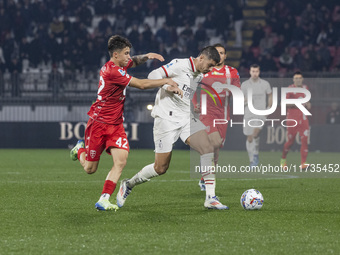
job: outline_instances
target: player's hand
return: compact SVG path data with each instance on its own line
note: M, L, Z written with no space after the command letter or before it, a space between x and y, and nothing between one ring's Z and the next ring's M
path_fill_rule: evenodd
M170 86L166 88L166 90L175 94L178 94L182 99L183 97L183 92L180 88L171 86Z
M200 113L201 111L201 109L200 104L196 104L194 107L194 112L196 113Z
M162 62L164 61L164 57L162 55L155 53L148 53L144 55L149 59L156 59Z

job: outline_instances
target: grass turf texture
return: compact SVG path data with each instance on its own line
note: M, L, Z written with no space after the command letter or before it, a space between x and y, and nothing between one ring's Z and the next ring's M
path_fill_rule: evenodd
M0 254L100 254L104 253L117 254L243 254L251 253L264 254L340 254L339 238L340 234L339 179L220 179L217 183L217 193L222 201L231 208L227 211L217 211L205 209L203 205L205 194L198 189L198 179L190 179L188 158L190 151L174 151L169 173L135 188L123 208L115 212L98 212L93 208L100 195L103 183L112 161L109 156L103 155L97 173L90 175L85 174L78 162L71 162L68 150L8 150L0 150L0 191L1 195L0 228ZM152 162L154 155L151 150L132 150L122 177L130 177L145 165ZM244 211L239 202L241 194L248 188L256 188L264 195L264 207L259 211ZM316 157L325 162L332 163L339 160L338 154L326 153L318 154L310 153L309 159ZM227 152L231 159L240 165L247 161L246 152ZM260 157L276 165L280 158L280 153L272 152L263 152ZM299 163L299 153L289 153L289 161Z

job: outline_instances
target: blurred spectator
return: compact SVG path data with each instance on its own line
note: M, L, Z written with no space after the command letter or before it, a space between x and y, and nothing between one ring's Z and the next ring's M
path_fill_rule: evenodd
M280 55L279 59L279 63L282 68L287 68L285 69L291 70L292 68L293 59L292 57L289 53L289 49L290 48L286 47L284 52Z
M98 28L100 33L105 34L105 30L106 31L108 27L112 26L111 22L109 20L107 15L105 13L101 19L98 24Z
M145 23L144 26L144 31L142 32L144 40L148 42L150 42L152 35L153 34L149 25Z
M132 27L132 28L128 35L129 40L132 44L133 46L136 42L137 43L139 36L138 25L136 24L135 23Z
M320 54L316 54L315 61L313 63L312 70L318 72L324 71L327 68L324 65L324 63L322 59ZM311 62L309 58L308 60L308 64L309 66ZM308 51L305 55L309 55Z
M8 67L8 71L10 72L11 76L11 93L12 97L19 97L21 96L20 79L20 75L22 72L22 66L18 59L14 58L13 58L9 64Z
M90 9L88 8L87 3L86 1L83 1L79 10L78 13L79 16L82 21L88 28L91 25L92 21L92 13Z
M195 19L196 17L194 9L194 6L190 4L187 4L184 11L181 13L183 13L181 18L182 20L181 25L189 24L190 27L194 25Z
M307 28L304 35L304 40L303 45L307 45L311 43L314 44L315 44L317 36L316 25L315 23L310 23L307 27Z
M120 13L117 18L114 25L114 29L115 33L119 34L118 33L119 30L125 31L126 30L127 20L126 13Z
M168 26L178 26L179 24L178 20L178 16L176 12L175 13L175 9L174 6L170 5L168 9L166 15L166 21Z
M236 33L235 43L234 47L242 47L242 35L243 17L243 4L244 6L243 0L234 0L236 1L231 1L231 2L233 9L233 16L235 35Z
M251 65L257 62L255 57L254 56L253 52L251 51L250 47L244 47L242 52L242 56L240 62L240 69L245 71L249 69Z
M331 62L331 57L330 52L328 48L325 44L325 43L321 41L320 43L320 47L317 51L317 55L318 54L320 55L323 62L323 64L326 69L327 70Z
M323 27L317 37L316 42L319 46L321 42L325 42L323 43L327 42L327 34L324 28Z
M59 19L55 17L55 19L54 17L52 23L50 23L50 29L51 33L53 33L55 37L61 37L64 31L64 23L59 20Z
M262 38L264 37L265 33L264 33L262 25L259 22L256 26L254 32L253 30L252 41L253 41L252 46L254 47L258 47Z
M170 45L170 37L169 30L165 22L164 22L162 26L156 33L156 38L159 42L164 43L167 45Z
M339 35L335 30L332 23L330 21L327 25L327 45L332 46L336 45L337 41L338 41Z
M304 25L308 26L307 25L312 22L312 16L315 15L316 15L316 13L311 3L307 3L305 10L303 11L301 15L301 19L303 23L303 25Z
M259 47L260 47L262 56L263 55L266 55L268 53L272 53L274 44L273 41L273 39L270 33L271 32L266 32L265 37L261 39Z
M323 4L320 9L317 10L317 15L316 15L318 23L320 23L322 27L323 26L324 26L330 22L330 11L325 4Z
M305 33L305 31L302 26L300 21L297 21L295 28L294 27L291 33L292 33L291 42L289 46L292 47L301 47L305 38L304 39Z
M52 89L52 96L55 101L58 97L60 90L63 89L63 77L61 73L58 69L56 65L54 65L53 64L52 69L48 77L48 87L51 91Z
M269 53L268 52L265 56L261 56L260 59L259 65L261 66L261 71L265 71L263 72L270 71L277 71L278 69L274 60L273 59L271 54Z
M307 52L303 55L303 56L301 64L299 67L301 70L301 71L306 72L310 71L315 70L315 69L316 65L316 64L313 57ZM317 69L316 71L318 71L321 69Z
M282 53L286 47L287 45L287 43L283 35L279 35L278 40L274 46L273 49L273 56L275 57L279 57Z
M331 110L327 113L326 122L328 124L340 124L340 111L337 103L335 102L334 101L331 105Z
M283 35L286 41L286 42L290 43L292 38L292 27L289 22L285 22L283 25L283 28L281 32L280 30L280 34Z
M5 60L3 55L3 51L0 45L0 97L4 96L4 89L5 91L4 83L4 79L3 75L5 71L6 66L5 64Z
M198 27L195 33L195 40L199 43L197 44L204 45L206 40L207 40L207 35L206 31L203 27L202 23L200 23L199 22Z
M84 56L84 61L85 77L87 77L90 75L94 75L96 72L97 68L100 64L100 55L96 48L91 41L88 41Z

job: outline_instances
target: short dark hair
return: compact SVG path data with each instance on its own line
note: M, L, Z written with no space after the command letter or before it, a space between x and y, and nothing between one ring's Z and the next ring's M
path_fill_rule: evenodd
M113 35L115 36L111 36L108 41L108 49L110 57L112 57L113 53L113 52L122 50L123 49L127 47L131 48L132 46L132 45L128 39L124 37L117 35Z
M295 75L299 75L303 76L302 72L300 71L295 71L293 75L293 78Z
M220 47L224 49L226 53L226 49L221 43L217 43L212 46L214 47L217 48L215 47Z
M221 62L220 61L220 56L218 52L214 46L207 46L203 48L200 52L198 56L203 55L207 56L209 60L210 59L211 59L217 63Z
M249 67L252 68L256 68L260 69L260 66L257 64L253 64Z

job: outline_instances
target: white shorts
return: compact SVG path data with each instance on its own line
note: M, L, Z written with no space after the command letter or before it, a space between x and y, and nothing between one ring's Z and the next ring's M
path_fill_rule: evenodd
M155 153L164 153L171 152L174 144L180 137L184 144L188 137L197 132L204 129L205 131L206 127L200 120L193 117L183 122L175 122L164 119L159 117L155 117L153 131L155 147Z
M243 131L244 135L248 136L253 134L255 128L262 129L262 128L264 125L266 120L266 116L258 116L256 117L244 118L244 124Z

